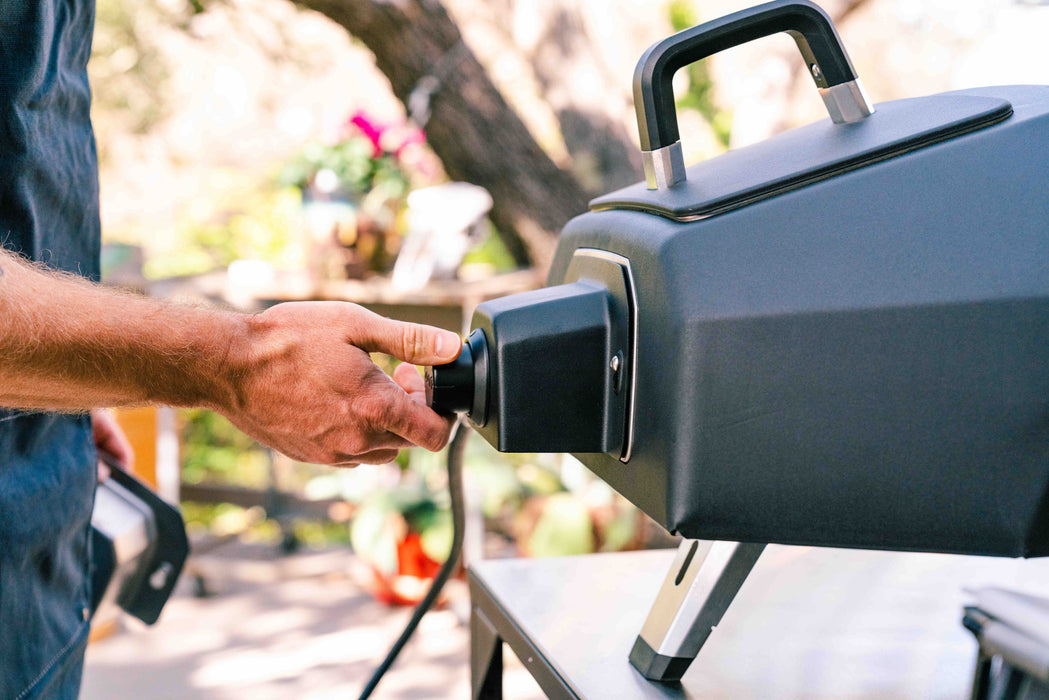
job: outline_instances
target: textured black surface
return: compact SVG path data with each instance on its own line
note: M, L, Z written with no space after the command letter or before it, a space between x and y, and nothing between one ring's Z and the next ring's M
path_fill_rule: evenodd
M647 211L671 218L684 220L714 215L830 177L920 148L926 147L961 133L988 126L1009 116L1009 100L994 97L946 94L929 97L901 100L878 104L876 112L857 124L835 124L826 119L789 131L757 144L735 150L688 168L686 181L667 189L649 191L643 182L597 198L589 204L593 210L627 208ZM827 201L826 206L839 206L837 202Z
M135 561L133 571L121 582L116 602L126 612L149 625L155 623L177 582L189 553L189 543L181 513L103 454L99 455L110 467L110 478L137 498L151 513L155 532L151 533L149 545ZM161 588L154 588L149 579L162 565L168 572Z
M694 538L1019 556L1049 555L1049 174L1049 87L1021 86L970 90L952 97L1014 106L1012 116L998 124L830 178L706 220L685 224L637 211L617 210L584 214L566 226L550 275L550 284L560 283L576 248L602 248L630 259L637 286L639 321L634 455L627 465L601 455L577 455L587 466L669 529ZM699 165L696 182L714 182Z
M478 432L503 452L607 452L620 449L614 438L623 434L621 424L615 432L606 418L612 392L611 373L608 366L611 319L607 289L592 282L576 282L488 301L477 307L472 324L484 332L489 355L488 419L485 425L474 425Z

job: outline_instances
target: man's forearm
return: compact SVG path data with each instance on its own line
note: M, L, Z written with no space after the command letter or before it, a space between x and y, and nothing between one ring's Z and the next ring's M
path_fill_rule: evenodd
M248 322L244 316L169 304L107 290L75 277L46 272L0 249L0 405L21 408L71 410L95 407L151 403L215 406L225 403L231 390L225 379L224 367L230 344L242 333Z
M251 436L297 460L333 464L381 463L394 459L399 449L414 444L437 450L447 441L450 423L425 406L423 380L413 368L403 365L392 380L371 361L368 352L384 352L413 365L451 362L462 348L458 335L436 328L390 320L347 302L312 302L281 304L253 316L178 306L109 291L78 278L46 272L0 250L0 406L60 410L152 403L213 408Z

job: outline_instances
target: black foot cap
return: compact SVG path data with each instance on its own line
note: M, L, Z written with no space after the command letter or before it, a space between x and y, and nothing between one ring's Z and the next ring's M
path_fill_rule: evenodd
M693 658L667 656L656 653L640 635L636 640L629 657L630 662L646 679L665 682L680 680L692 662Z

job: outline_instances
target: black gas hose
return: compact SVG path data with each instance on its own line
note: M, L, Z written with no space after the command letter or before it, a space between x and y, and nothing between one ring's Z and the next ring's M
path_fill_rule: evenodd
M437 599L444 585L455 569L460 558L464 539L465 521L465 511L462 478L462 467L465 448L470 432L469 427L461 417L454 426L447 457L448 485L450 495L453 520L453 541L449 555L434 579L426 595L416 608L411 618L383 661L376 669L359 696L360 700L364 700L370 697L386 672L394 662L422 619Z

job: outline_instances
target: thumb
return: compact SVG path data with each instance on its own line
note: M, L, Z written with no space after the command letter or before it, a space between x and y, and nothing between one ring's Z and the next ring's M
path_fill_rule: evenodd
M430 326L392 320L375 314L369 314L359 330L356 345L369 352L381 352L392 356L402 361L417 365L437 365L451 362L460 354L462 346L462 340L458 334Z

